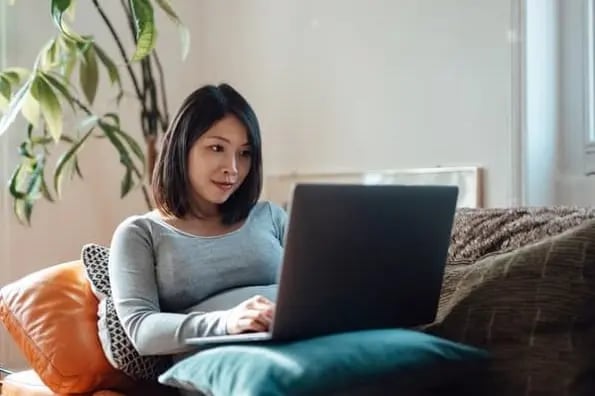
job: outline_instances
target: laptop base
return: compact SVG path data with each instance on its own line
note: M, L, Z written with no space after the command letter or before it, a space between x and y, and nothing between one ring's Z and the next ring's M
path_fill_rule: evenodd
M185 340L186 345L196 345L198 346L219 344L225 344L246 343L255 342L272 341L271 333L267 332L257 332L253 333L245 333L234 335L211 336L203 337L195 337Z

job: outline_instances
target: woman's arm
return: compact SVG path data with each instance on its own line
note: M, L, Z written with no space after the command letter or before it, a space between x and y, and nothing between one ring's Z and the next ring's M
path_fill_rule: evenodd
M269 207L271 211L271 215L276 235L281 245L284 246L287 223L288 223L288 216L286 211L275 203L269 202Z
M155 261L152 243L149 233L134 217L122 223L115 231L110 248L109 271L113 299L116 311L126 333L139 353L145 355L173 354L193 349L184 345L184 340L190 337L226 334L226 319L229 311L199 312L183 314L161 312L155 273Z

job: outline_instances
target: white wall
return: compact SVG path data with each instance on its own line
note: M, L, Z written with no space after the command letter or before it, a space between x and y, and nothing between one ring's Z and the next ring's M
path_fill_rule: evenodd
M484 165L487 170L487 204L493 206L506 205L517 198L511 188L511 72L511 44L508 39L513 2L486 0L421 1L417 0L383 1L320 1L308 0L297 3L256 1L237 3L232 10L229 1L200 3L195 30L201 41L193 48L192 61L186 65L199 70L200 81L228 80L237 85L253 102L263 121L266 150L268 171L325 171L462 164Z
M179 63L179 48L173 26L165 25L160 32L159 49L168 77L170 106L174 111L187 94L202 83L226 80L238 88L254 106L262 123L266 172L363 170L370 169L422 167L441 165L481 165L486 169L486 205L505 206L519 202L520 194L516 181L519 177L517 100L514 83L518 81L514 39L521 33L515 30L519 0L339 0L265 1L204 0L179 2L174 4L191 29L193 40L188 62ZM0 284L47 265L78 257L81 244L92 241L108 244L113 228L124 216L144 210L140 193L121 202L118 197L121 168L110 146L99 145L83 153L82 164L86 180L68 185L64 201L57 204L42 204L35 209L33 229L21 228L4 210L1 225L6 236L1 250ZM8 63L29 65L41 44L53 32L49 16L29 2L18 2L8 13ZM78 28L106 37L105 30L86 2L78 2ZM0 140L3 150L13 153L21 130L13 130ZM3 352L0 357L14 366L20 363L18 354ZM125 124L130 131L136 129L134 109L131 105ZM120 2L116 0L101 1L114 16ZM12 155L5 160L11 169L16 156ZM34 27L23 34L22 26ZM3 206L7 202L2 190Z

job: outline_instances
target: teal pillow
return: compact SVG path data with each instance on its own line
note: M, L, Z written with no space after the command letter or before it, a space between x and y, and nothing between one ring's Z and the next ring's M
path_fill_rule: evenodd
M216 396L249 396L306 395L346 389L390 376L393 381L427 386L427 379L448 372L455 366L466 366L489 357L485 351L413 330L399 329L383 329L341 333L288 343L251 344L219 346L200 351L176 364L159 377L159 383Z

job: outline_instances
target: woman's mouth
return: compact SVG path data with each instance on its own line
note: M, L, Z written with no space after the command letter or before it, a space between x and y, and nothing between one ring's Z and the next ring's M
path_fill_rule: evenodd
M233 188L234 184L234 183L223 182L219 182L213 181L214 184L221 190L225 192L229 191Z

